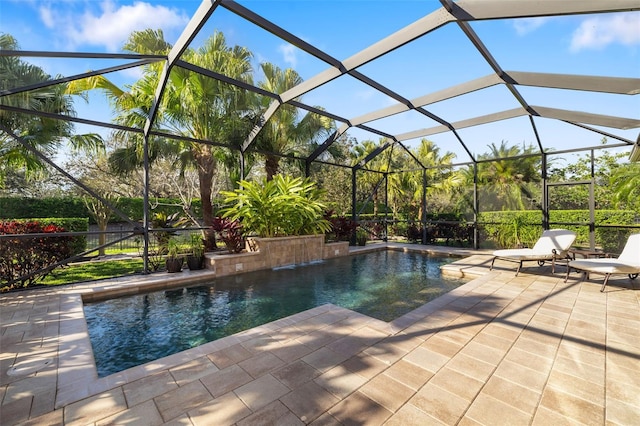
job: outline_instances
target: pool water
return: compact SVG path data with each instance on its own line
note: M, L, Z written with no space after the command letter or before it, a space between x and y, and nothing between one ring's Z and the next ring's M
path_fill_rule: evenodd
M239 275L218 278L206 285L157 292L85 304L84 309L98 374L101 377L212 341L287 316L328 303L350 309L384 321L390 321L459 286L466 281L441 277L440 266L456 259L449 257L438 257L392 251L380 251L371 253L334 259L294 268L251 272Z

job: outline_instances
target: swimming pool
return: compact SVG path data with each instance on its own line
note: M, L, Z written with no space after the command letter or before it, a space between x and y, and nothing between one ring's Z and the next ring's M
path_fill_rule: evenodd
M287 316L324 304L331 303L389 322L467 281L440 277L440 266L456 259L449 257L425 256L419 254L390 251L379 251L366 254L333 259L318 263L287 269L260 271L215 279L211 284L157 292L85 304L84 309L98 374L101 377L175 353Z

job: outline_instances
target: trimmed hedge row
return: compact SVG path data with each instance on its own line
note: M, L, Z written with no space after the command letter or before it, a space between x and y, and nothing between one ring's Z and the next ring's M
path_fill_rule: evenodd
M515 222L520 223L520 232L524 237L522 242L530 246L537 240L542 231L542 213L538 210L533 211L504 211L484 212L479 214L478 221L482 224L483 234L483 239L500 240L499 236L513 231ZM585 225L578 226L566 225L552 225L551 228L565 228L575 231L577 235L575 246L589 246L589 210L559 210L550 212L550 223L585 223ZM635 230L622 228L617 228L596 227L596 244L605 251L615 253L621 252L627 238ZM609 225L616 226L635 225L639 216L637 212L628 210L599 210L594 213L596 226Z
M465 220L463 215L459 213L426 213L426 219L428 222L435 221L460 221ZM384 217L384 212L376 214L363 214L359 215L359 220L382 220ZM400 214L400 217L396 217L397 220L408 220L407 217L403 217ZM393 219L391 212L386 216L389 220ZM348 213L347 217L351 217ZM412 223L416 220L411 220Z
M43 217L90 217L90 223L96 223L90 216L82 199L77 197L22 198L18 197L0 197L0 218L6 219L13 218L29 219ZM134 221L141 221L143 217L143 198L120 198L116 206ZM159 204L155 211L161 210L169 214L182 213L182 208L170 204L179 204L180 200L168 198L153 199L153 202ZM193 207L197 216L201 215L201 205L200 200L194 200ZM121 222L121 218L114 215L110 221Z

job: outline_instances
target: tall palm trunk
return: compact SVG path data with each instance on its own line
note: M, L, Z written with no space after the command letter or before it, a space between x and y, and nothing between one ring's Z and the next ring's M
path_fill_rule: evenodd
M199 149L194 150L194 158L197 164L198 172L200 196L201 197L202 211L204 226L209 228L205 230L205 246L207 250L215 250L217 246L216 242L215 233L210 227L213 223L214 216L212 202L212 185L215 172L215 161L209 146L203 146Z
M373 213L376 218L378 214L378 203L379 199L378 194L378 190L376 189L373 194L372 198L373 206Z
M276 174L277 176L279 169L279 157L272 155L265 155L265 169L267 176L267 181L271 181Z

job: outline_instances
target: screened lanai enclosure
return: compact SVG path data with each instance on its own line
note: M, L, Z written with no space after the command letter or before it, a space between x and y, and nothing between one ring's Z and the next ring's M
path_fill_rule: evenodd
M148 28L138 30L112 52L21 50L19 34L4 34L0 57L4 66L0 96L1 162L6 220L11 197L24 206L21 172L36 164L56 179L57 185L85 200L86 208L109 219L90 233L65 229L60 236L101 236L100 241L73 252L62 263L136 241L147 273L150 248L157 233L207 231L224 201L219 192L236 188L242 182L282 175L307 177L324 191L324 203L334 216L353 220L372 239L491 248L533 242L543 229L562 227L578 231L578 246L618 253L629 234L640 228L640 170L634 162L640 155L640 3L636 0L537 1L525 0L482 0L311 2L205 0L201 2L181 2L183 23L174 35L157 28L150 16ZM624 25L632 30L617 45L604 34ZM46 101L57 92L74 101L72 108ZM549 28L567 28L567 39L550 37ZM31 63L43 70L40 74L25 71ZM137 196L140 216L132 206Z

